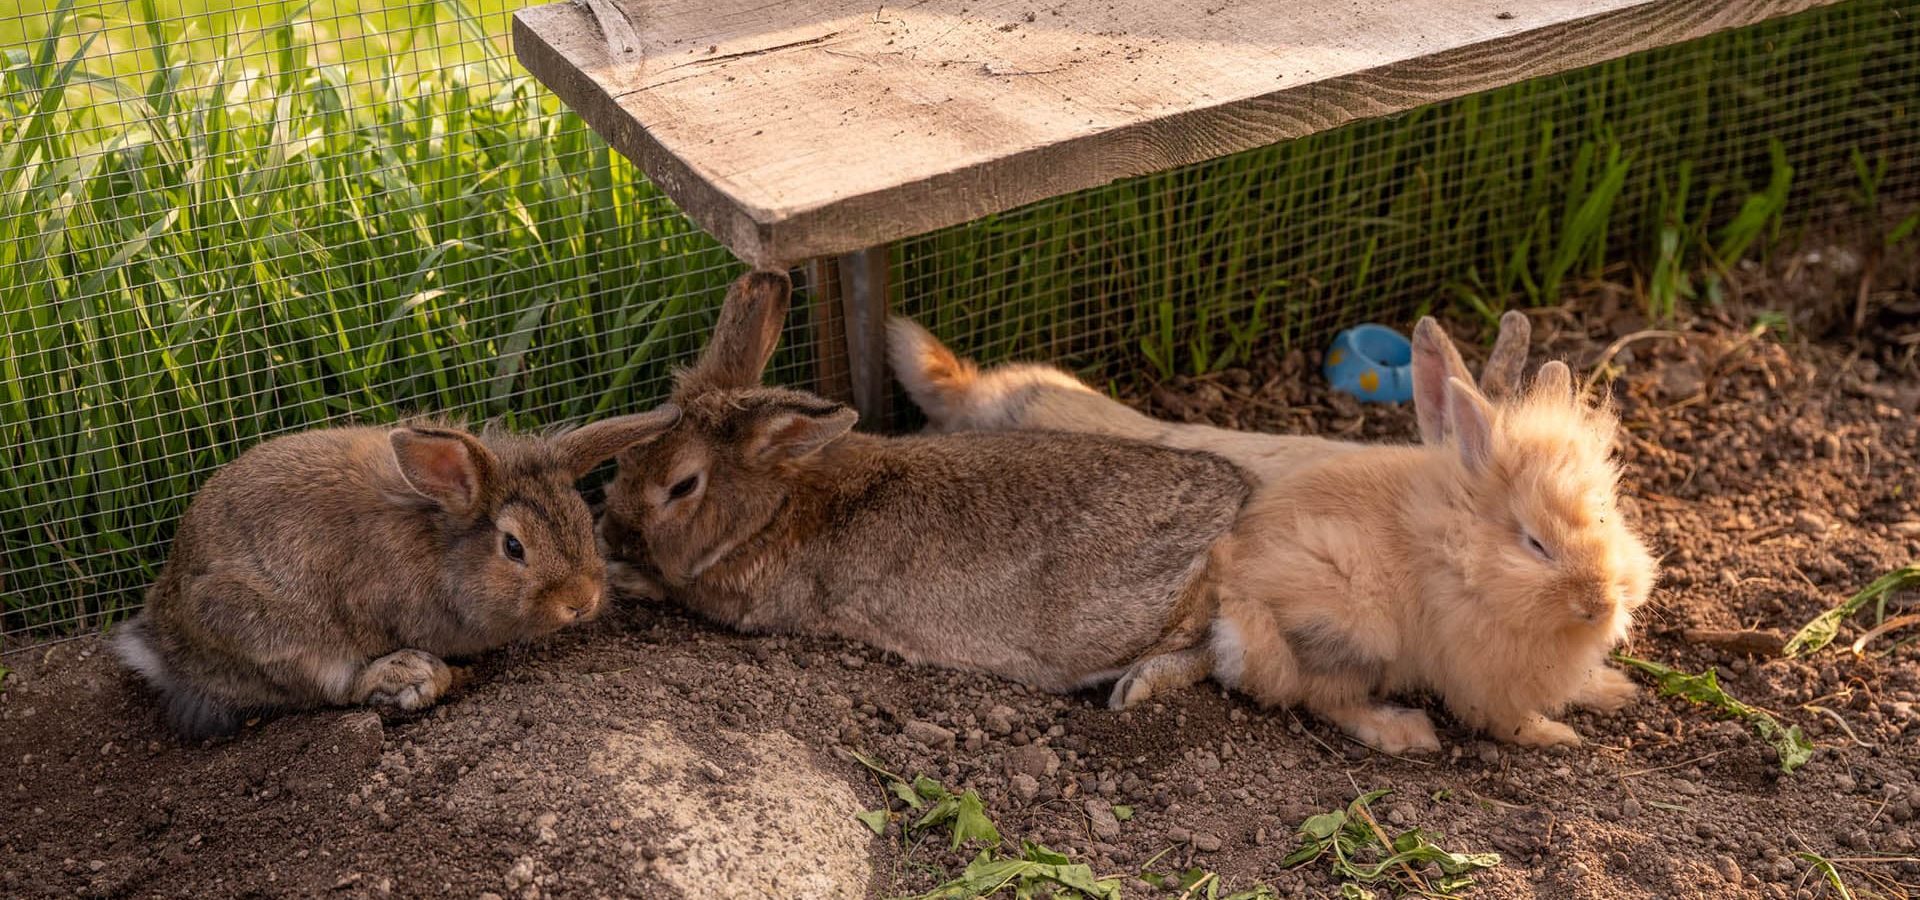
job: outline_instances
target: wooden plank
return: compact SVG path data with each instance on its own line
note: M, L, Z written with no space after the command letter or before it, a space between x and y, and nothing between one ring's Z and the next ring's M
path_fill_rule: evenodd
M516 12L513 41L522 62L703 226L748 262L769 266L847 253L1127 177L1159 171L1800 11L1836 0L1016 0L921 0L893 5L868 0L591 0L603 15L570 1Z

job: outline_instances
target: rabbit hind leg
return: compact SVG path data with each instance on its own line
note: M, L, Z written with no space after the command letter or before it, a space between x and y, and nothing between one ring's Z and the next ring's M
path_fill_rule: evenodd
M1116 710L1126 709L1157 695L1188 687L1208 677L1213 668L1213 653L1210 647L1202 645L1146 657L1134 663L1118 679L1110 696L1109 707Z

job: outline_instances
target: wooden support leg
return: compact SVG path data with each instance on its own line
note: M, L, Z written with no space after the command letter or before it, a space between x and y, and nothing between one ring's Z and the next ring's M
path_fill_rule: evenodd
M891 383L886 361L886 326L891 278L889 247L879 246L837 257L814 260L808 267L808 279L814 294L814 332L817 391L830 398L850 402L860 414L860 428L872 431L885 430L891 423Z
M852 392L843 305L837 258L818 258L807 264L806 275L812 302L812 340L815 363L814 392L829 399L842 402L852 402Z

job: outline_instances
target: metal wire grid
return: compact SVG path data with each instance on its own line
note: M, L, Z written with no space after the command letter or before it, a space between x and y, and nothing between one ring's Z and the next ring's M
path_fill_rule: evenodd
M1882 166L1875 202L1886 209L1920 197L1920 3L1868 1L1833 7L1339 129L1284 144L1034 205L907 242L900 251L905 310L964 351L985 359L1024 358L1063 361L1094 377L1130 381L1206 372L1280 349L1315 350L1341 326L1372 319L1403 325L1428 307L1482 303L1490 317L1505 303L1528 303L1525 279L1502 276L1522 244L1536 286L1578 208L1594 193L1611 152L1627 166L1599 240L1576 251L1567 279L1589 271L1591 261L1650 263L1664 227L1711 245L1750 195L1764 192L1783 162L1792 169L1785 221L1793 228L1840 228L1868 214L1857 165Z
M0 279L9 294L61 311L38 321L7 305L8 354L26 344L53 361L30 375L40 404L0 401L0 425L15 456L0 523L6 567L0 650L96 627L128 610L163 559L172 522L204 475L262 437L301 427L429 409L531 424L642 407L661 394L666 371L698 348L734 262L504 61L505 10L496 8L461 25L451 5L408 39L339 36L363 24L354 12L309 10L301 25L264 29L287 5L266 2L230 12L222 28L259 41L228 66L253 70L251 91L285 69L290 43L331 58L301 88L347 98L342 113L360 132L424 127L422 138L308 152L350 154L427 142L442 153L508 161L486 171L435 168L435 153L382 161L364 174L393 183L378 221L347 245L315 245L340 231L320 191L305 204L229 215L209 238L136 257L84 297L73 271ZM1313 347L1337 326L1365 318L1397 320L1453 291L1500 303L1499 265L1518 236L1549 243L1554 226L1516 219L1582 199L1575 171L1616 148L1634 159L1598 255L1644 254L1650 228L1672 218L1721 220L1772 173L1771 137L1795 168L1795 209L1805 218L1851 186L1849 148L1887 160L1879 194L1891 201L1920 195L1915 144L1916 3L1856 3L1026 208L905 243L895 250L900 306L973 356L1063 359L1092 373L1125 377L1203 371L1293 346ZM142 187L162 175L167 159L105 140L65 158L116 171L115 208L86 225L115 237L69 263L106 260L172 206L166 191ZM86 63L129 85L183 77L129 45L88 53ZM810 384L809 303L802 296L773 379ZM256 201L287 193L313 155L248 168L256 180L232 197ZM127 124L162 118L142 96L98 86L85 90ZM1683 164L1723 193L1665 202ZM54 12L0 19L0 36L45 34ZM198 131L206 143L258 138L259 119ZM172 353L169 372L117 368L158 344ZM44 226L51 205L26 202L0 211ZM447 242L483 247L502 262L448 258ZM212 23L200 14L158 16L163 29ZM341 354L320 338L356 346L403 344L389 351ZM174 311L165 330L127 312ZM245 110L282 103L288 92L262 91ZM19 51L9 56L9 102L21 78ZM426 316L400 338L378 339L410 316ZM512 181L513 161L532 158L532 178ZM307 290L285 295L273 286L298 280ZM230 24L252 11L252 33ZM398 275L428 267L430 282Z
M0 398L0 427L11 455L0 522L4 585L0 651L95 628L128 611L163 561L172 523L205 475L262 438L298 428L432 411L529 427L647 407L660 396L667 373L703 343L722 287L741 267L509 63L505 4L480 16L449 3L395 3L366 17L345 2L306 7L269 1L207 13L167 2L27 8L0 22L7 52L0 134L5 191L0 223L26 250L2 257L8 397ZM774 377L805 383L803 357L787 349L776 359ZM32 131L50 96L66 104L45 122L46 142ZM788 347L804 347L808 318L803 300Z

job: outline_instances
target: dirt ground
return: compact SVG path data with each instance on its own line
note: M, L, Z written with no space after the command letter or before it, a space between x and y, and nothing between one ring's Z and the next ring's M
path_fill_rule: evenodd
M1371 788L1393 789L1374 809L1388 826L1437 829L1450 849L1500 852L1504 864L1479 876L1476 897L1827 897L1798 850L1848 860L1903 856L1907 861L1843 863L1849 885L1900 897L1920 880L1920 645L1881 637L1863 658L1837 646L1805 662L1753 657L1690 640L1688 629L1790 631L1886 571L1920 557L1920 391L1912 340L1920 315L1911 291L1875 289L1861 342L1849 337L1852 302L1796 312L1784 342L1753 327L1784 320L1763 313L1717 313L1651 333L1619 292L1597 289L1571 307L1536 311L1536 358L1567 357L1583 373L1604 362L1627 427L1628 494L1665 568L1629 650L1692 671L1714 666L1729 692L1807 729L1819 752L1791 776L1741 726L1648 690L1620 714L1570 716L1587 745L1567 751L1517 751L1444 724L1440 757L1405 761L1364 750L1327 725L1202 688L1114 714L1098 692L1053 697L988 677L914 667L848 642L735 636L667 608L629 607L551 640L478 659L471 682L436 709L411 717L342 710L281 717L209 746L182 746L164 735L148 696L90 639L17 654L0 703L0 896L890 896L927 890L968 858L937 843L874 837L853 815L883 804L882 786L847 753L858 748L900 771L979 791L1003 835L1040 841L1112 875L1196 865L1218 872L1227 891L1269 882L1285 897L1336 894L1324 865L1281 869L1297 823ZM1254 370L1160 386L1141 402L1158 414L1259 429L1409 440L1411 412L1328 397L1304 354ZM1811 253L1779 282L1794 291L1831 293L1845 273ZM1177 896L1128 880L1127 897ZM1116 803L1136 811L1116 828L1106 811Z

